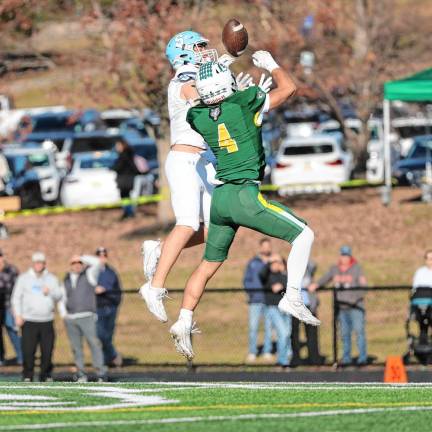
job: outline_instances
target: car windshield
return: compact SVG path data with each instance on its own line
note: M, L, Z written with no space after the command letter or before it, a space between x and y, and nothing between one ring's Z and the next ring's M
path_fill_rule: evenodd
M112 156L103 156L105 157L91 158L81 159L80 162L80 169L86 169L107 168L111 168L115 162L115 158Z
M52 115L54 116L46 116L33 119L33 127L32 132L40 132L63 131L74 131L75 127L77 123L73 121L69 121L69 117L63 116L58 116Z
M422 125L420 126L409 126L397 127L397 131L401 138L409 138L420 135L430 134L432 131L432 126L430 125Z
M114 146L116 141L116 137L106 137L102 136L100 137L79 137L74 139L71 148L71 153L76 153L98 151L107 151L112 150Z
M286 156L306 155L321 154L329 153L333 152L333 144L306 144L300 146L296 145L290 146L285 147L283 153Z
M414 143L409 152L407 156L407 158L426 158L427 154L427 149L429 149L429 157L431 157L432 155L432 139L430 140L418 141L414 142Z
M13 175L15 176L21 173L25 168L27 163L31 164L31 166L35 168L40 167L46 167L50 166L50 163L48 155L44 153L33 153L35 154L7 156L6 157Z

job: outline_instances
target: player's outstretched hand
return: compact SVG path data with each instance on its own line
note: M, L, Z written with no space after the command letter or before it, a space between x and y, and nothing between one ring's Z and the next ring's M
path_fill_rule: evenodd
M270 91L272 84L273 81L271 76L268 76L266 79L266 75L263 73L260 78L260 80L258 84L258 87L266 93L267 93Z
M236 77L236 81L237 87L239 91L243 91L249 87L254 85L253 78L247 73L240 72Z
M235 58L227 54L223 54L223 55L219 57L218 62L218 63L222 64L227 67L229 67L235 60Z
M257 51L252 55L252 59L255 66L266 70L271 73L274 69L279 68L279 66L268 51L264 51L260 50L261 51Z

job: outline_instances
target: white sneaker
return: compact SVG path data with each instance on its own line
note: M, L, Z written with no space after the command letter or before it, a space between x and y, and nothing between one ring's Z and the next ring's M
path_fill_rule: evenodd
M141 253L143 257L143 266L144 274L147 280L151 281L153 277L157 267L158 261L160 257L161 251L160 240L147 240L142 243L141 249Z
M252 363L256 362L257 358L256 354L250 353L249 352L245 360L246 363Z
M279 310L284 313L289 314L302 321L309 325L318 326L321 324L321 321L316 318L304 304L304 302L300 299L290 299L285 295L280 301L278 305Z
M155 288L151 286L150 282L146 282L140 289L139 292L143 299L145 300L147 307L152 314L156 316L157 319L163 322L167 322L168 320L166 312L163 304L163 300L167 295L167 290L164 288Z
M191 338L191 334L196 333L200 333L199 329L195 327L195 322L192 323L192 326L189 326L183 319L179 319L172 325L170 329L170 333L175 345L176 350L181 354L186 357L187 360L192 360L195 355L192 346Z

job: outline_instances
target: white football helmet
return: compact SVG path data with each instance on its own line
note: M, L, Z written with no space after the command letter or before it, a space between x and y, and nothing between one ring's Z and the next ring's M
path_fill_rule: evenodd
M208 62L200 65L196 80L196 89L203 103L207 105L211 105L219 103L237 91L237 86L235 78L228 67L220 63L214 62Z

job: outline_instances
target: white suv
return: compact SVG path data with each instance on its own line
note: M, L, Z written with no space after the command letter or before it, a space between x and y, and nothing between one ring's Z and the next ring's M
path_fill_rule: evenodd
M353 167L353 160L352 153L344 148L342 136L337 136L333 135L315 135L305 138L289 138L283 141L276 156L276 160L271 175L272 183L279 187L280 195L296 193L338 191L340 183L349 180Z

